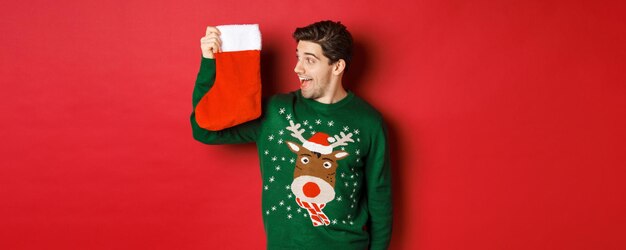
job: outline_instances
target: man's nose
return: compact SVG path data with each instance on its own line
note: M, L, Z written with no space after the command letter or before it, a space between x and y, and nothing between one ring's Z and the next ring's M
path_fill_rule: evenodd
M304 70L299 60L296 64L295 69L294 67L294 72L298 74L303 74L304 72Z

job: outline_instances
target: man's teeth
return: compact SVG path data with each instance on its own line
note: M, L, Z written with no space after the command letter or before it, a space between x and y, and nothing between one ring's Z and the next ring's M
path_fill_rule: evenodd
M312 78L306 78L300 77L299 79L302 81L312 80Z

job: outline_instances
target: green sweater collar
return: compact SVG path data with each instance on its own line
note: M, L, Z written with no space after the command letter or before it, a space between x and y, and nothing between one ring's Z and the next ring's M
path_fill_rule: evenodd
M319 112L321 112L334 111L343 107L347 104L351 102L352 99L354 99L354 95L352 91L347 91L347 96L338 101L338 102L330 104L327 104L316 101L312 99L304 98L301 93L301 90L296 90L296 94L299 100L300 100L308 106Z

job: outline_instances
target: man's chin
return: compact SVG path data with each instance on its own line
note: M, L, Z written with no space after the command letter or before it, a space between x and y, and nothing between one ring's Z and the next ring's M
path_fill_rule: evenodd
M316 98L313 92L302 89L301 90L301 94L303 98L310 99L314 99Z
M312 95L310 93L306 92L303 90L301 90L301 94L303 98L310 99L311 99Z

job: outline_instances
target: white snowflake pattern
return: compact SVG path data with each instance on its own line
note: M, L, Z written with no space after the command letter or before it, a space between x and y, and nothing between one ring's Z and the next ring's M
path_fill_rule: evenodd
M304 215L302 216L307 217L307 214L305 213L302 214Z
M275 177L273 176L272 175L269 179L270 184L271 183L275 181Z
M278 142L278 144L283 144L283 139L279 139Z
M270 211L268 210L266 210L266 215L269 215Z
M310 134L313 135L317 132L315 131L310 131Z
M300 213L302 210L303 209L299 208L295 211L298 213Z
M332 221L332 225L333 223L334 225L338 223L336 219L333 219Z
M345 151L345 147L341 147L341 150Z
M287 216L288 219L291 219L292 217L291 213L290 215L289 213Z
M346 224L346 221L344 220L341 221L343 222L341 223Z
M354 182L354 184L352 185L357 186L358 184L358 182Z
M285 108L280 108L279 110L279 114L284 114L285 112Z
M321 123L321 121L322 120L318 119L314 122L318 125L322 124Z
M268 190L269 188L268 184L267 186L266 184L264 187L264 190Z
M342 199L342 196L338 196L340 197L337 197L337 201L342 201L343 197Z
M280 206L283 206L284 205L284 201L282 199L279 203Z
M351 175L350 178L353 179L354 179L354 175Z
M347 182L343 184L345 184L345 187L348 187L349 185Z
M356 161L357 163L360 162L360 158L357 158Z
M272 206L271 210L274 211L276 211L277 207L276 209L276 206Z
M285 189L289 190L290 189L290 185L286 185L285 188Z
M275 157L274 155L271 159L272 161L276 161L277 159L276 155Z
M287 206L286 209L287 211L291 211L292 207L291 209L291 206Z
M308 126L308 122L309 124L308 120L304 120L306 121L303 121L303 125L305 126Z
M281 169L281 168L278 164L275 168L276 171L280 171Z
M330 121L326 124L330 127L334 126L334 121Z
M309 126L309 129L313 129L313 126Z
M354 134L358 135L359 134L359 130L357 129L355 129L354 132Z
M274 140L274 135L270 135L269 137L268 135L268 140L270 141Z
M279 135L283 135L284 134L284 130L280 130L278 133Z
M266 149L264 152L265 155L268 155L269 153L268 149L267 151Z
M352 225L353 225L353 221L350 221L349 224Z
M287 114L286 117L287 120L291 120L292 116L292 114Z
M355 152L356 155L360 155L360 151L358 148Z
M294 163L295 161L294 157L293 159L292 157L289 161L290 163Z
M360 142L360 138L357 138L357 142Z
M290 194L289 193L287 197L291 199L293 196L291 193Z
M343 129L343 131L347 131L345 132L349 131L349 127L348 126L344 126Z
M285 161L287 159L285 157L281 157L281 161Z
M341 173L341 175L340 175L343 179L345 177L345 173Z

